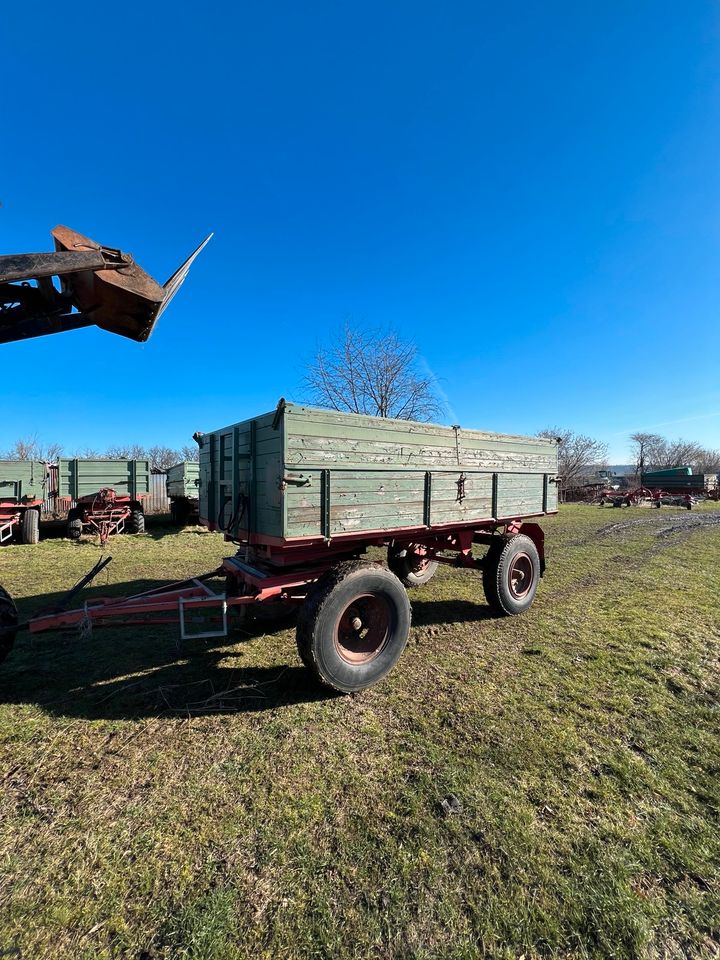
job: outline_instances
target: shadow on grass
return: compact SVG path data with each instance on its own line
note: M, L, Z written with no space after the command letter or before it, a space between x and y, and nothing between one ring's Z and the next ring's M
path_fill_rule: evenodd
M7 660L0 664L0 703L33 704L58 715L96 719L124 719L162 714L193 715L262 711L334 696L319 685L305 668L295 663L268 667L245 664L245 645L261 638L266 645L290 626L287 617L280 621L254 621L234 630L231 622L229 637L178 640L178 625L133 625L114 627L94 626L90 635L83 636L76 626L35 634L21 631ZM495 617L488 605L461 600L423 601L413 596L413 626L484 621ZM88 588L70 604L71 608L102 597L128 596L166 585L172 581L140 580ZM65 594L59 592L25 599L18 606L21 620L53 609ZM220 624L205 622L189 626L194 633L217 628ZM218 580L213 588L221 591L223 584Z
M411 598L412 604L412 626L446 625L453 623L473 623L487 620L498 619L498 615L482 600L476 603L471 601L461 600L449 600L427 601L417 600L414 594Z
M333 695L319 686L301 664L281 664L270 667L246 665L243 646L261 638L269 645L288 625L287 618L276 625L271 622L250 623L224 637L179 641L177 625L140 625L106 628L95 626L90 636L82 636L76 627L36 634L19 631L12 651L0 667L0 703L33 704L59 716L93 719L132 719L162 714L180 716L261 711L275 709L297 703L328 699ZM136 581L85 590L71 606L102 596L125 596L168 584L155 581ZM21 620L57 604L63 594L57 593L28 599L19 603ZM215 624L194 624L189 628L197 632L215 628Z

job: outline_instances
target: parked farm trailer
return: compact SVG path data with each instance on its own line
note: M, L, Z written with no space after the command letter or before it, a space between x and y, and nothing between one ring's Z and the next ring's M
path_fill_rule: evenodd
M545 567L543 530L532 518L556 512L557 447L555 442L313 410L281 403L274 412L198 438L200 445L200 501L202 518L240 548L217 569L199 577L124 598L95 599L69 611L69 603L111 560L105 557L55 607L21 623L10 595L0 594L0 658L9 652L18 629L36 633L78 626L179 624L181 638L227 636L229 613L263 616L287 609L297 609L296 639L300 658L320 682L345 694L369 687L386 675L401 656L409 636L411 609L406 589L427 584L440 564L481 572L485 597L497 615L517 615L530 608ZM370 547L387 547L387 567L361 556ZM191 633L190 624L210 611L214 629ZM224 591L211 590L209 580L223 578Z
M166 475L166 490L170 503L171 520L175 525L183 526L191 522L196 522L199 518L199 464L195 461L183 461L168 468Z
M6 544L14 539L23 544L36 544L39 540L39 523L47 482L47 465L41 461L27 460L0 461L0 544Z

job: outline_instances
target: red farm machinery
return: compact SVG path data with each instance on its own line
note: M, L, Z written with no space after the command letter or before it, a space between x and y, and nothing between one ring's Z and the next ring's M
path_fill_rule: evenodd
M67 534L70 539L79 539L83 532L96 533L103 545L111 535L124 533L144 533L145 521L143 502L150 492L150 469L148 460L128 460L68 459L62 458L58 461L56 510L67 515Z
M45 463L33 460L17 460L15 461L0 461L0 544L6 544L13 540L25 544L36 544L39 540L39 523L47 488L48 471Z

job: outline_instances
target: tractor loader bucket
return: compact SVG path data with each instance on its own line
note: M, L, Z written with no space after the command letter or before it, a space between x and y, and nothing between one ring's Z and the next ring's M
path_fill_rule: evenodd
M208 236L163 286L159 284L135 263L130 255L106 249L67 227L59 226L51 231L57 251L75 252L97 250L117 255L125 260L123 265L100 270L67 274L62 279L62 287L70 296L74 305L96 325L108 331L141 342L149 338L155 323L183 282L193 261L213 235Z
M212 234L205 239L163 286L136 264L132 256L113 248L105 247L64 226L58 226L51 231L57 252L0 256L0 343L24 339L95 324L105 330L141 342L148 340L155 323L183 282L193 261L208 242ZM53 283L53 276L59 277L60 291Z

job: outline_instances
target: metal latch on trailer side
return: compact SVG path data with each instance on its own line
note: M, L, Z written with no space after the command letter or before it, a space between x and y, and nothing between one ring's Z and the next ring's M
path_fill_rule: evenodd
M288 485L303 487L312 485L312 481L311 477L280 477L278 486L280 490L284 491Z

